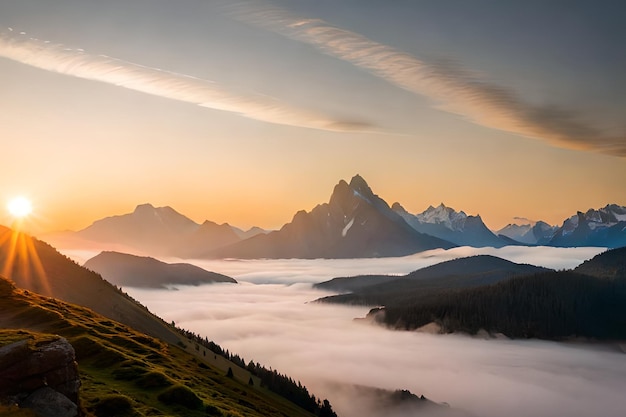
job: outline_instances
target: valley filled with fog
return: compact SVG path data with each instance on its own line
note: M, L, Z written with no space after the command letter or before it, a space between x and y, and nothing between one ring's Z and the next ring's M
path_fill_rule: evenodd
M366 315L369 307L349 307L309 302L330 293L312 289L311 284L337 277L361 274L402 274L449 259L478 254L490 254L513 261L561 269L571 268L601 252L603 248L533 248L515 247L477 249L464 247L448 250L435 250L400 258L340 260L205 260L192 262L200 267L234 277L240 284L217 284L161 290L129 288L123 289L165 320L204 336L248 360L254 360L299 380L318 396L328 398L339 415L346 417L382 415L375 399L352 386L357 385L395 390L404 389L478 416L587 416L591 415L622 416L626 405L622 390L626 383L626 357L612 346L583 343L561 343L532 340L486 340L458 335L438 335L390 330L352 320ZM66 253L80 262L91 254L84 252ZM408 415L399 409L396 415Z

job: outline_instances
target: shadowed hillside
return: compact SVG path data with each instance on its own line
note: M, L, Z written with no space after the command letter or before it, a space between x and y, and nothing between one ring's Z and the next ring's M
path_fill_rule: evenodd
M626 247L610 250L597 255L593 258L584 262L575 269L576 272L602 278L614 279L620 277L626 277Z
M384 310L382 321L388 325L404 329L415 329L432 322L439 324L445 332L465 332L473 334L481 329L515 338L563 339L570 337L581 337L608 340L626 340L626 279L609 281L566 271L539 274L518 278L488 286L440 293L416 303L400 303L388 305Z
M416 300L430 297L434 291L474 287L490 284L518 276L547 271L548 269L531 265L514 263L491 255L479 255L471 257L455 259L420 269L403 276L378 275L337 278L314 285L318 288L332 291L343 292L349 291L353 294L345 294L323 298L322 301L369 305L383 305L396 304L402 302L412 302Z
M442 332L465 332L473 334L482 329L492 333L502 333L507 336L517 338L565 339L571 337L580 337L607 340L626 340L626 275L624 271L624 249L615 249L599 255L583 264L574 271L548 271L528 265L518 265L498 258L481 256L450 261L416 271L404 277L376 284L381 277L360 277L339 279L320 284L324 288L339 289L345 283L353 286L355 293L323 298L319 301L327 302L381 306L370 311L367 318L395 329L413 330L435 323ZM519 269L516 277L500 273L509 263ZM580 274L582 270L598 275L594 276ZM505 267L499 272L496 266ZM491 264L494 268L483 268Z
M183 285L197 285L221 282L232 283L238 283L234 279L218 273L207 271L194 265L183 263L169 264L150 257L143 257L116 252L103 252L85 262L84 267L100 274L108 281L120 286L139 287L164 288L168 285L178 284Z
M165 323L123 292L105 280L98 274L82 267L58 252L50 245L22 233L0 226L0 273L9 278L20 288L90 308L98 313L127 325L135 329L173 344L179 342L179 336Z

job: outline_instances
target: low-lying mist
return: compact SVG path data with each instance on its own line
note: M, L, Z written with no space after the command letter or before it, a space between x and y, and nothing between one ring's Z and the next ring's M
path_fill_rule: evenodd
M570 269L606 250L606 248L589 247L573 248L506 246L502 248L484 248L460 247L447 250L441 249L430 250L403 257L351 259L319 259L314 261L302 259L228 260L195 260L191 262L205 269L225 274L245 281L259 284L264 283L317 283L340 276L351 276L363 274L391 274L401 275L448 260L469 256L486 254L495 256L518 263L527 263L554 269ZM168 262L176 262L181 260L164 259Z
M179 287L177 291L125 288L128 292L166 320L205 336L248 361L252 359L301 381L317 396L329 399L340 417L394 415L375 408L374 399L352 385L370 386L393 390L406 389L437 402L444 402L477 416L512 416L519 417L560 416L583 417L594 415L622 417L626 408L626 356L607 346L582 343L560 343L541 341L484 340L458 335L440 335L395 331L353 321L354 317L363 317L369 309L364 307L335 306L308 302L328 294L312 289L310 284L338 276L365 273L403 273L447 259L478 253L490 253L510 260L558 268L571 268L603 250L596 248L567 249L545 248L508 248L486 250L462 248L448 251L435 251L403 258L356 260L310 260L198 261L197 265L235 277L241 284L216 284L197 287ZM398 411L397 416L413 415Z

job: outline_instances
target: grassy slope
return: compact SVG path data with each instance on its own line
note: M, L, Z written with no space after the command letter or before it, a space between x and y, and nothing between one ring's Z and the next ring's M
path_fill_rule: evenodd
M82 382L81 393L82 406L90 416L204 416L208 415L243 416L312 416L282 398L269 394L257 385L249 386L243 370L235 369L235 379L227 378L223 369L218 369L202 358L200 350L196 351L192 346L176 347L133 330L127 326L104 317L88 309L15 288L5 278L0 278L0 336L0 346L19 339L45 337L40 334L58 334L67 338L76 350ZM182 404L168 404L168 400L180 398ZM196 400L199 406L189 408Z
M82 267L63 255L47 244L22 233L15 232L0 225L0 274L10 278L18 287L75 304L87 307L109 318L121 322L138 330L173 344L178 342L179 336L165 323L142 306L97 274Z

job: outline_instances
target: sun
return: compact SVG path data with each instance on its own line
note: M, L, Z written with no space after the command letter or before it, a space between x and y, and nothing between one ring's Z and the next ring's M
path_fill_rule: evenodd
M24 197L20 196L12 199L7 203L7 208L10 214L14 217L18 219L22 219L28 216L32 211L32 206L31 201Z

